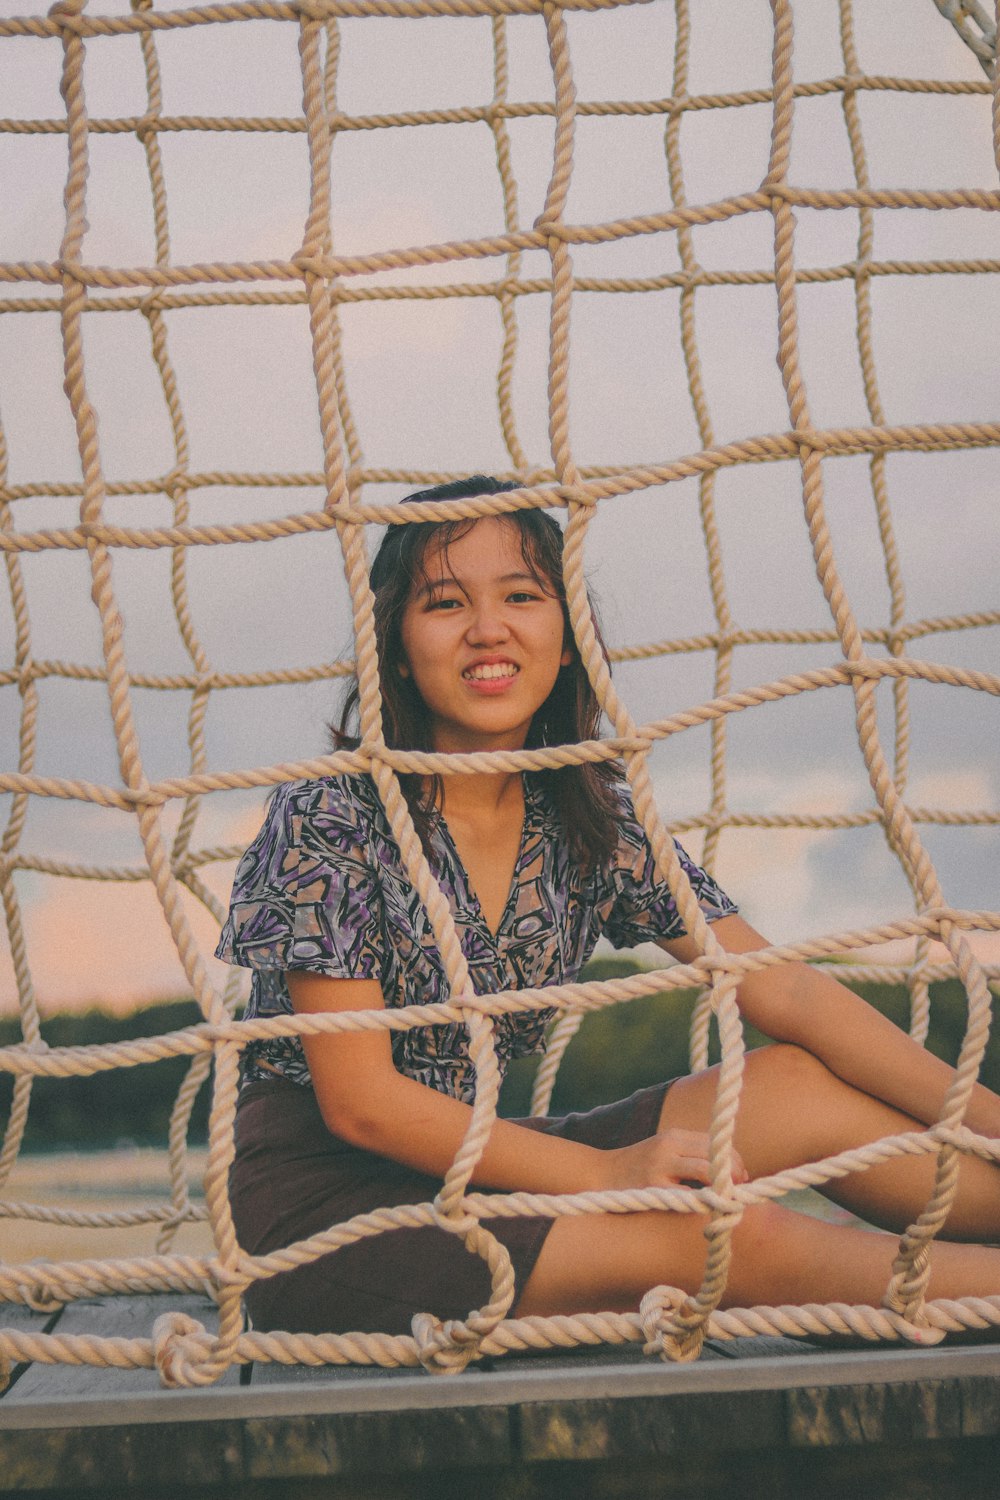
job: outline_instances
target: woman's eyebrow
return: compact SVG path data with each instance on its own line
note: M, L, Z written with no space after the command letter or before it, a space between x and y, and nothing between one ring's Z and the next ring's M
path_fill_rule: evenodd
M447 574L434 579L428 579L418 589L416 597L423 598L449 586L457 587L463 594L467 592L465 585L454 574ZM538 580L535 575L527 571L514 571L501 576L494 581L502 585L527 582L538 587Z
M429 595L445 587L452 586L461 588L462 586L454 575L448 574L435 579L427 578L416 591L416 597L421 598Z

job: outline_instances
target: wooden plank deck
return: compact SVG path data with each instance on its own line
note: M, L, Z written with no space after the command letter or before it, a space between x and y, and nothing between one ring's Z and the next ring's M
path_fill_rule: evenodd
M314 1369L257 1364L205 1389L164 1391L154 1371L38 1365L19 1366L0 1404L0 1495L188 1497L192 1500L257 1500L257 1496L371 1500L482 1493L501 1500L666 1496L825 1497L994 1500L1000 1495L1000 1342L965 1343L922 1350L892 1347L845 1349L773 1338L712 1343L695 1364L675 1365L645 1358L638 1346L505 1358L454 1376L351 1367ZM211 1326L214 1307L206 1298L173 1296L87 1299L49 1316L12 1306L0 1306L0 1327L131 1337L147 1336L159 1312L180 1309Z

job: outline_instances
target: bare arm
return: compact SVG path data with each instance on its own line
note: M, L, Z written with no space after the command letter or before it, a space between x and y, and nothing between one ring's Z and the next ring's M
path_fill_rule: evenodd
M302 1039L319 1107L329 1130L352 1144L442 1179L458 1151L471 1117L470 1107L399 1073L393 1064L388 1030L306 1037ZM473 1176L473 1185L513 1191L568 1192L645 1185L664 1185L682 1180L708 1182L707 1137L697 1132L671 1130L637 1146L609 1152L540 1133L497 1119ZM385 1008L378 981L332 979L294 970L285 975L296 1014Z
M744 979L739 987L738 1002L744 1018L774 1040L796 1044L816 1056L843 1080L926 1124L936 1122L955 1071L910 1039L905 1033L828 973L800 963L760 970ZM767 941L739 916L728 916L713 923L712 931L727 951L739 954L768 946ZM986 1136L1000 1137L1000 1097L977 1084L965 1119L970 1128ZM691 938L660 943L673 956L687 963L699 954Z

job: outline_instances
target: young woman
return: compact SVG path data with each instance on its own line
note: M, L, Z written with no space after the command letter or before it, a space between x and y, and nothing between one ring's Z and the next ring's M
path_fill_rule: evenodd
M442 752L514 749L586 739L597 733L599 711L570 632L562 576L561 529L545 512L523 511L496 519L390 527L372 568L387 743ZM478 992L573 981L602 934L621 947L652 939L681 962L697 956L635 816L620 766L606 763L556 771L404 779L404 790L431 866L449 901ZM250 1253L266 1253L363 1211L433 1198L467 1128L475 1081L460 1025L257 1042L247 1049L230 1192L240 1241ZM264 827L241 861L218 956L254 969L249 1016L351 1011L439 1001L447 996L443 966L425 912L409 884L371 779L344 775L284 785L273 796ZM736 1134L738 1177L752 1179L935 1121L953 1073L828 974L797 963L748 975L738 990L742 1015L776 1041L748 1056ZM563 1120L497 1121L472 1179L476 1188L553 1193L709 1181L707 1137L717 1079L712 1068ZM830 1225L771 1204L749 1209L736 1233L728 1305L831 1301L878 1304L888 1281L900 1231L919 1213L932 1187L933 1157L901 1158L825 1186L824 1192L888 1233ZM382 1233L254 1286L246 1298L257 1328L407 1332L416 1310L459 1319L489 1298L486 1265L442 1229L421 1228ZM688 1213L486 1220L513 1256L517 1315L631 1309L653 1284L698 1288L705 1261L704 1220ZM1000 1203L1000 1166L966 1156L945 1237L933 1246L930 1296L1000 1295ZM766 946L711 878L684 858L697 897L723 948L738 953ZM542 1049L545 1013L498 1018L495 1038L500 1061ZM974 1131L1000 1139L1000 1098L978 1086L966 1119ZM409 498L447 499L510 488L481 476ZM349 744L357 687L352 689L336 741Z

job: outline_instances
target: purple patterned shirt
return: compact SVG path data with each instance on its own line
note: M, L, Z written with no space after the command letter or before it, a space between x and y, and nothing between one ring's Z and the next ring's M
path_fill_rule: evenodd
M216 953L220 959L254 969L247 1018L292 1012L284 971L300 969L337 978L378 979L387 1006L445 1002L449 993L445 970L425 908L409 881L372 779L362 775L285 783L273 794L263 827L238 864L229 914ZM434 821L430 865L450 905L477 994L573 982L602 935L618 948L685 933L668 886L657 877L648 840L634 813L628 788L622 786L619 841L610 863L594 872L582 872L569 853L553 806L535 776L526 773L524 826L510 891L496 934L489 929L443 818ZM474 1097L474 1069L469 1059L467 1029L458 1023L409 1030L392 1036L393 1061L398 1071L468 1103ZM298 1037L252 1042L245 1055L245 1080L266 1078L270 1069L303 1086L312 1082ZM495 1043L501 1071L510 1058L542 1051L553 1010L495 1018ZM716 883L677 847L703 912L710 921L737 910Z

